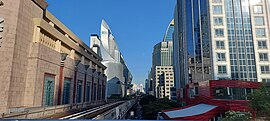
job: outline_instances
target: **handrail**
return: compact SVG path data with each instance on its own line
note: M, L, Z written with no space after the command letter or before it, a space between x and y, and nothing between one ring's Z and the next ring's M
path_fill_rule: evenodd
M52 115L51 111L52 112L56 113L55 112L59 113L72 110L89 107L90 106L94 106L102 104L105 104L107 102L114 102L118 100L114 100L110 99L106 101L103 101L87 102L75 104L61 105L46 107L37 107L27 108L23 110L25 111L15 112L7 113L3 113L0 118L1 119L10 119L14 118L27 119L39 118L43 118L47 116Z

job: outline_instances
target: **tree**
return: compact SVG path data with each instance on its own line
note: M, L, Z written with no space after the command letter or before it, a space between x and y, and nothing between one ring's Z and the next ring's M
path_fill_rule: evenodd
M255 110L256 110L258 116L264 116L270 118L270 90L269 86L265 86L265 85L260 88L256 90L250 95L248 97L250 101L250 106Z
M163 110L171 109L173 108L180 107L180 104L177 103L166 98L162 99L157 99L153 96L148 95L148 96L143 97L140 101L141 106L142 104L143 110L143 119L148 120L156 120L157 118L158 112L162 111Z
M247 112L241 112L229 111L225 113L225 118L222 119L222 121L250 121L251 119L251 113Z

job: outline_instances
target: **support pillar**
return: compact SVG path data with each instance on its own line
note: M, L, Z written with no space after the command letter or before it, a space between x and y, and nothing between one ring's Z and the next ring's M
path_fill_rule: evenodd
M77 70L75 68L74 75L74 83L73 88L74 86L73 91L73 103L76 103L76 89L77 83L76 85L77 81Z

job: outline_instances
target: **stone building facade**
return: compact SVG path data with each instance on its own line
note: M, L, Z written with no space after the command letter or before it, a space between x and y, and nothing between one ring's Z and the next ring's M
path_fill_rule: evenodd
M49 5L43 0L2 0L4 5L0 6L0 18L5 19L2 24L4 28L1 34L0 61L0 113L9 112L30 107L38 107L58 105L105 100L106 80L106 76L104 72L106 68L101 62L103 60L63 24L45 8Z

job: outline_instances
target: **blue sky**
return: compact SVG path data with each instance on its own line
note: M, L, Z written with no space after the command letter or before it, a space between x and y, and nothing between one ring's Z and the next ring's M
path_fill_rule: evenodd
M153 46L162 40L166 30L170 22L173 18L173 14L176 0L46 0L49 4L48 10L52 13L71 30L82 40L89 46L89 39L90 35L95 33L100 35L100 28L101 20L104 19L109 25L113 33L117 43L123 55L126 62L134 77L133 82L138 83L143 83L146 78L151 67Z

